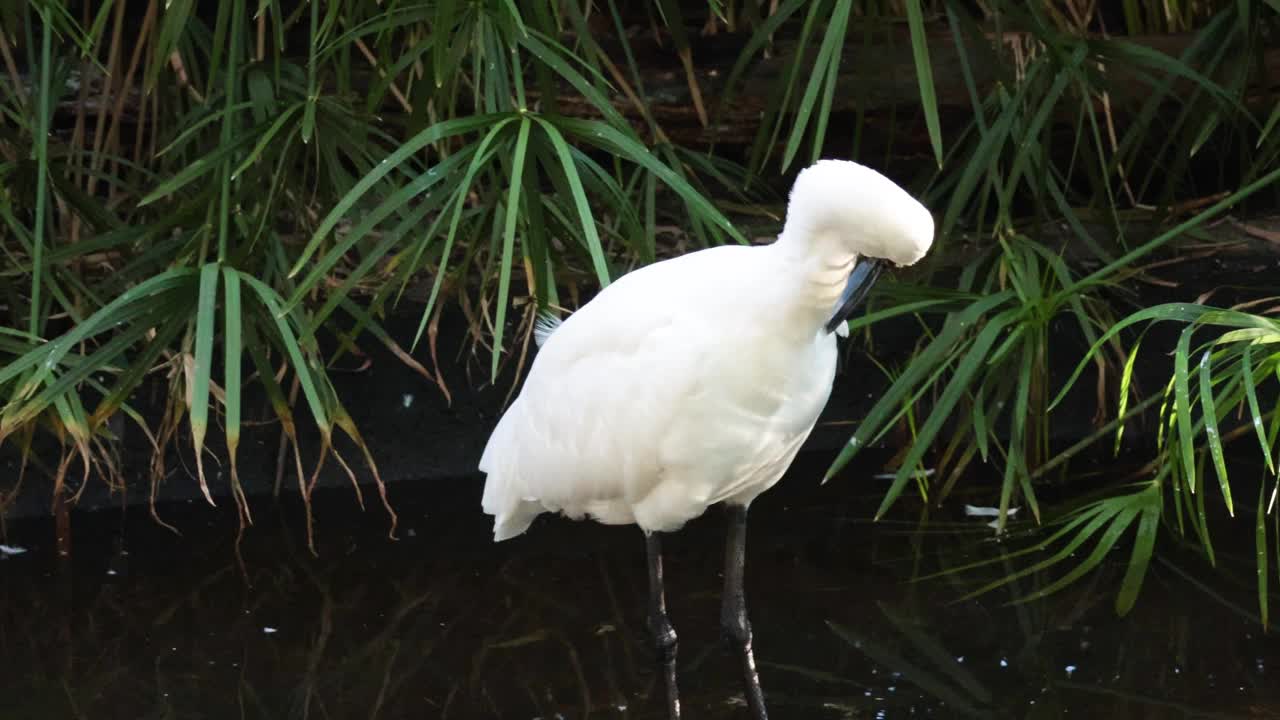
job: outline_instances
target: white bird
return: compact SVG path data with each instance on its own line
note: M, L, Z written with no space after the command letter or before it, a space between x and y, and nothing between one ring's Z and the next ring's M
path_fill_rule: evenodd
M481 506L495 518L495 542L518 536L544 511L611 524L637 524L646 536L650 575L650 622L665 669L669 715L679 717L675 672L676 637L665 611L659 533L675 531L716 503L726 503L731 514L721 623L743 661L749 709L757 719L766 713L755 668L742 588L747 507L781 478L812 430L830 395L837 362L836 334L847 335L845 320L866 294L886 260L902 267L919 261L931 246L935 224L929 211L895 183L870 168L848 161L822 160L802 171L792 186L783 233L770 246L718 246L649 265L619 278L561 323L547 322L537 328L540 348L518 397L501 418L486 446L478 468L487 475Z

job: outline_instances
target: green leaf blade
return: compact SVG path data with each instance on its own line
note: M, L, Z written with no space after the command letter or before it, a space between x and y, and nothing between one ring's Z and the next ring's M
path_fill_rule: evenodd
M201 268L197 308L193 378L189 412L200 485L207 501L212 505L213 501L204 476L203 465L203 448L207 430L213 343L217 289L220 269L218 263L210 262Z
M1217 419L1216 404L1213 394L1211 368L1211 353L1207 349L1202 355L1199 365L1199 391L1205 431L1213 463L1229 514L1234 516L1234 509L1231 495L1229 477L1225 462L1222 442Z
M937 101L927 39L924 28L923 15L920 0L906 0L905 4L908 18L914 62L916 69L921 101L925 116L927 129L934 152L937 166L942 168L944 155Z
M532 121L526 117L521 120L516 140L511 181L507 199L506 211L503 228L503 243L501 260L491 368L491 380L496 382L501 354L507 306L509 299L512 269L514 258L515 231L520 208L521 192L524 182L524 170Z

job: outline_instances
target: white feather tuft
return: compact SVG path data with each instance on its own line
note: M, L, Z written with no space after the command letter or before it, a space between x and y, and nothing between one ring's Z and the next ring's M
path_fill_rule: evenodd
M536 320L534 330L534 338L538 347L542 347L546 341L563 323L562 319L548 312L544 312L539 314Z

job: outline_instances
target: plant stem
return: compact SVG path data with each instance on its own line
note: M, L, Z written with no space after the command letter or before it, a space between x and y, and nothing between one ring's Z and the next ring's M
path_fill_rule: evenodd
M1036 469L1031 476L1032 481L1038 479L1053 469L1067 461L1094 443L1122 423L1134 417L1144 411L1163 396L1156 394L1149 397L1130 409L1123 415L1109 422L1091 434L1057 455L1050 461Z
M239 41L242 31L242 15L244 0L232 0L234 4L229 32L229 50L225 73L225 105L226 109L221 130L221 142L224 147L230 145L232 138L233 111L237 78L236 67L239 56ZM218 241L218 262L225 263L227 252L230 218L230 190L233 167L231 154L223 160L220 194Z
M50 95L51 73L52 20L41 12L42 28L40 80L40 90L37 99L37 135L35 139L35 148L37 164L36 202L33 240L32 289L30 309L29 332L32 337L39 336L40 330L42 277L44 272L43 263L43 251L46 219L48 158L48 136L50 131L51 109Z

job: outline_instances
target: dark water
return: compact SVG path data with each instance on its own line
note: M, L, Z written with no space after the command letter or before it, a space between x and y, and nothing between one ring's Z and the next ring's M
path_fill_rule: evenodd
M234 512L191 505L161 510L185 535L178 539L137 511L76 516L74 556L63 564L54 558L50 523L10 525L8 542L30 550L0 562L0 719L62 718L661 718L661 694L644 623L645 555L638 530L556 520L539 523L523 538L494 546L478 506L479 482L468 480L431 486L397 483L391 491L401 518L400 541L389 542L382 512L353 513L349 492L316 498L317 558L308 554L300 511L261 500L243 546L247 580L234 561ZM915 582L912 578L994 553L982 522L951 513L922 534L912 522L867 523L884 482L844 478L819 488L820 465L807 465L754 505L751 516L747 589L759 663L772 718L1039 717L1175 718L1186 717L1280 717L1280 645L1247 615L1257 608L1251 585L1206 572L1198 560L1164 542L1133 614L1120 620L1112 608L1125 553L1117 550L1114 566L1042 601L1010 606L1011 598L1049 583L1056 575L1030 575L1014 590L956 602L991 572ZM745 717L736 665L718 641L724 516L715 509L666 542L670 611L680 636L680 670L686 719Z

